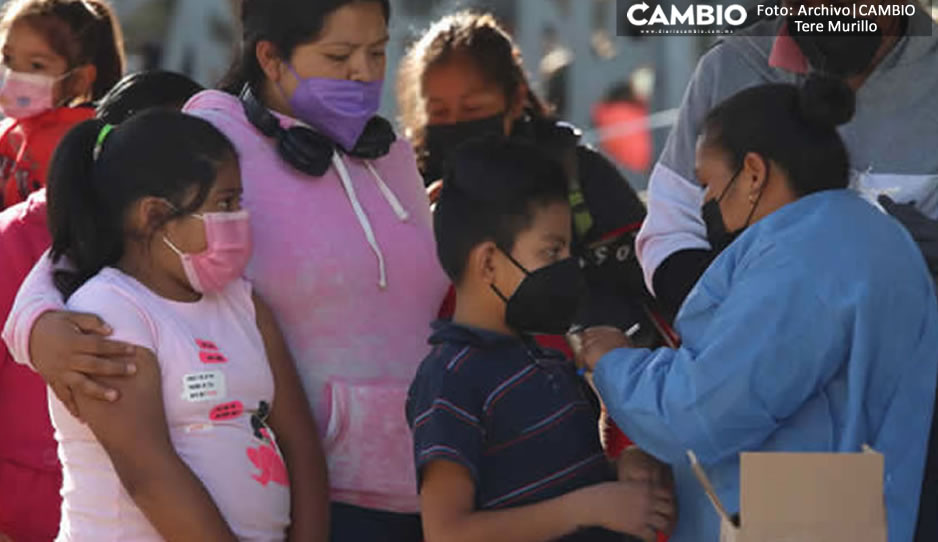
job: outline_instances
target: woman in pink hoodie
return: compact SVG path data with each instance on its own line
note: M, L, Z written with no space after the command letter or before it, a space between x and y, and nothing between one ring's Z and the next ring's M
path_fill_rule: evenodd
M332 494L333 541L418 541L421 537L409 431L403 414L407 389L421 359L430 351L425 339L449 284L436 260L428 203L411 149L405 141L397 139L389 123L376 115L384 76L389 10L388 0L334 0L312 3L301 0L244 0L242 57L225 86L229 92L207 91L194 97L184 109L211 122L233 142L241 160L245 206L251 212L255 251L246 273L260 295L267 300L282 327L323 437ZM109 363L102 356L109 352L120 354L121 348L100 338L108 327L97 318L62 312L62 300L50 283L48 264L35 270L20 293L3 334L16 360L32 363L66 404L71 393L84 393L116 401L116 393L95 383L88 374L126 374L127 363Z

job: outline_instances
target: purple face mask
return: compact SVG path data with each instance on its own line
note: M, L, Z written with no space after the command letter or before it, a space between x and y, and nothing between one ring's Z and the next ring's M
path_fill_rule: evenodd
M290 66L291 71L299 82L297 89L288 101L296 117L331 139L347 151L352 150L370 119L376 114L379 107L383 84L383 80L368 82L313 77L304 79Z

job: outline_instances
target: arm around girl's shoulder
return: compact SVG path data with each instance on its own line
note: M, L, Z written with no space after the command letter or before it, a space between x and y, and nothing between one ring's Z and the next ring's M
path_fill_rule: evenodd
M116 400L119 394L115 389L109 388L94 380L90 376L116 376L133 374L136 370L132 357L133 351L128 345L106 339L113 331L103 318L90 313L68 312L62 295L54 285L53 276L55 269L47 251L35 265L20 287L3 330L3 338L15 360L36 370L63 404L77 417L78 413L75 397L79 394L98 400Z

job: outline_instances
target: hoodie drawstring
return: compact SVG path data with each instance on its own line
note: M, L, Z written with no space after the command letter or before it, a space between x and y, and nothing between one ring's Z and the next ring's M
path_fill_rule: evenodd
M379 267L379 287L384 290L387 286L387 276L385 260L368 217L360 203L353 185L347 168L339 153L334 153L332 158L333 164L341 180L343 186L368 243L377 258ZM369 162L365 162L381 192L397 216L402 221L406 221L410 217L398 199L377 172L373 165Z
M401 221L406 221L409 217L409 215L394 193L392 191L379 174L374 166L370 161L366 161L365 164L373 176L377 185L387 201Z

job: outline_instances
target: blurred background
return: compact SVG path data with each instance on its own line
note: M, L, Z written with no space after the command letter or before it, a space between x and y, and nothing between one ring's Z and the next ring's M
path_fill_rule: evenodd
M540 94L555 107L557 116L583 129L585 140L602 148L623 170L635 187L642 190L647 182L647 174L666 137L685 88L698 59L715 38L705 36L669 37L616 36L616 0L392 0L391 40L388 51L388 70L382 114L396 119L393 78L406 48L435 18L455 10L471 8L493 12L514 35L522 52L526 67ZM239 38L237 0L112 0L124 27L130 71L160 67L185 73L207 86L214 85L226 71Z

